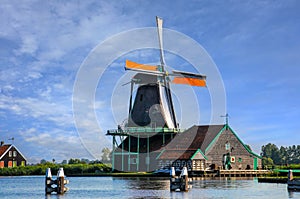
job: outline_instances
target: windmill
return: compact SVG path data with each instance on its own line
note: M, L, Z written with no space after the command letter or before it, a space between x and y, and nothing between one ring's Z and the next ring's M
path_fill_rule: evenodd
M131 86L129 105L129 115L127 124L122 127L119 125L117 130L108 130L107 135L113 136L112 166L113 170L132 171L149 171L154 170L157 166L155 161L159 153L176 135L180 130L177 122L171 93L170 84L181 84L204 87L206 86L206 76L199 74L173 70L170 74L166 69L166 65L164 57L162 29L163 19L156 17L160 54L160 64L156 66L137 63L129 60L125 61L125 70L129 70L137 72L132 78L130 82ZM133 97L134 85L137 85L135 97Z
M131 80L131 92L129 106L129 117L127 127L153 127L151 128L161 127L171 129L178 128L170 87L170 83L177 84L182 84L205 87L206 85L206 76L193 73L173 70L170 74L166 69L166 65L164 57L162 27L163 21L160 17L156 17L159 44L160 56L160 65L156 66L141 64L132 61L126 60L125 67L126 70L130 70L138 72ZM138 85L136 96L133 104L132 105L133 89L134 84Z

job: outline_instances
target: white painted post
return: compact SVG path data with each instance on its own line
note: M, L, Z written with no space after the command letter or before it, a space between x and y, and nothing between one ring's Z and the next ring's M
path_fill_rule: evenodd
M52 187L53 182L52 178L51 169L49 168L46 169L45 182L45 193L47 194L51 194L51 193L54 189Z
M184 183L182 187L183 192L184 191L188 191L188 174L187 167L183 167L183 169L180 176L181 178L181 182Z
M64 177L64 172L63 168L59 168L59 170L57 174L57 194L64 194L67 190L68 192L68 188L63 185L70 183L69 182L69 181L64 179L65 175Z
M175 178L176 174L175 172L175 168L173 167L171 167L170 174L172 178Z

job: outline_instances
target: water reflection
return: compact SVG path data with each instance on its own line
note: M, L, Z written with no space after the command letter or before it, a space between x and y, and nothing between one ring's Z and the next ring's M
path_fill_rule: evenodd
M169 185L169 180L165 178L141 177L132 177L128 178L122 178L127 181L128 187L129 189L142 190L164 190L169 189L170 183Z
M58 195L54 194L45 196L44 177L6 177L4 178L0 178L0 196L7 199L14 198L34 198L57 199L101 198L113 199L136 198L160 198L162 199L169 198L173 199L178 198L199 198L204 199L227 198L233 199L248 198L255 198L259 199L266 198L278 199L287 198L300 198L300 192L287 192L287 184L258 183L257 180L236 178L194 179L192 183L192 188L187 192L170 192L170 186L169 178L158 178L138 177L132 178L110 177L71 177L68 186L70 189L65 195Z
M253 181L253 178L232 178L226 177L228 178L211 178L207 179L203 178L193 178L192 184L193 188L200 189L205 189L207 188L212 189L210 188L219 189L230 189L245 188L250 186L249 181L248 183L249 180Z
M187 192L170 192L170 197L168 198L175 199L180 198L184 199L188 199L189 197L189 193ZM201 196L197 197L200 198L200 197Z
M300 198L300 191L296 191L288 190L288 197L291 198Z
M63 199L66 197L64 195L56 194L46 194L45 197L45 199Z

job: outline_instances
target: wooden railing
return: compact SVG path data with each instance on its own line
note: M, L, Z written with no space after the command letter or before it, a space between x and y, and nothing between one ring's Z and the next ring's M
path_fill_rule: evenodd
M247 176L255 177L268 174L272 171L269 170L219 170L218 175L221 177L249 177Z

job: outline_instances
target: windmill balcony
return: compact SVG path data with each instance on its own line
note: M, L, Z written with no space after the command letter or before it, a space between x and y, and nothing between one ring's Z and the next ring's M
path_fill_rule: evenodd
M145 127L125 127L127 128L122 128L107 130L107 135L128 135L144 133L150 134L165 133L179 133L184 131L184 129L172 128L173 129L168 128L156 127L157 128Z

